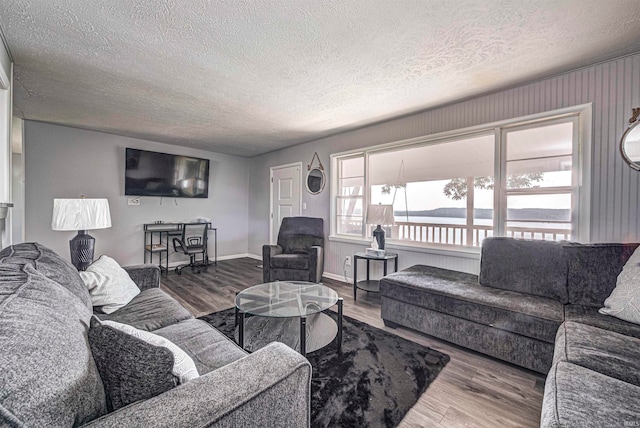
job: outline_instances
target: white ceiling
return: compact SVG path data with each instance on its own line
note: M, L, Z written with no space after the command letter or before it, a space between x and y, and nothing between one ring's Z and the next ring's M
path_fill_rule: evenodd
M15 62L15 109L21 117L249 157L394 117L566 71L640 50L640 6L635 0L191 0L1 0L0 21Z

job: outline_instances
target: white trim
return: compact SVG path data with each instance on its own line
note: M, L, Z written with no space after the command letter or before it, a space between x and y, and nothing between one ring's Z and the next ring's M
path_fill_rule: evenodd
M269 233L269 241L272 245L275 243L273 235L273 221L274 217L273 196L273 185L274 187L273 176L274 170L294 167L298 167L298 171L299 203L299 215L303 214L302 213L302 198L303 194L302 187L302 162L296 162L287 164L270 167L270 195L269 224L270 228Z
M347 278L349 282L345 282L344 279L345 279L343 275L336 274L325 272L324 271L323 276L323 277L327 277L327 278L341 282L346 284L353 285L353 278L347 277Z
M422 136L356 149L335 153L330 155L331 158L340 158L349 155L374 151L383 150L387 148L395 148L420 143L437 142L455 137L465 137L470 135L484 132L491 133L498 127L503 128L510 126L518 126L535 121L549 119L553 116L558 116L586 112L590 112L592 104L587 103L574 106L513 118L503 120L469 127L445 131L439 133Z
M386 249L392 250L409 251L417 253L463 258L476 260L480 260L480 255L481 249L478 247L468 247L458 246L456 247L431 245L427 246L409 241L401 241L387 240L385 245ZM335 236L329 236L329 241L356 245L361 245L368 246L372 241L360 238L350 238L343 236Z
M238 254L234 254L230 255L220 256L217 259L218 261L222 261L243 258L250 258L262 261L262 258L252 254L248 253L240 253ZM183 265L189 261L186 259L181 261L175 261L169 262L168 267L170 268L174 268L177 266ZM214 263L213 259L210 259L210 266Z
M582 105L578 121L580 129L580 146L579 161L577 167L580 168L579 173L581 181L579 184L579 210L578 229L580 238L582 242L591 242L591 194L592 158L591 160L592 146L593 112L592 103ZM588 215L584 215L584 208L588 208Z
M350 156L363 155L365 163L365 185L363 203L363 209L366 209L369 199L369 181L368 158L371 153L393 149L395 150L407 145L427 145L441 143L483 133L493 133L496 141L494 177L501 177L500 192L494 192L494 229L497 236L504 236L506 220L506 165L504 158L506 153L505 134L512 128L534 127L537 123L566 119L571 116L576 116L580 129L580 137L577 142L579 150L579 160L574 167L581 181L571 186L577 189L578 196L577 209L572 209L572 213L576 213L577 219L572 218L572 235L577 237L581 242L590 242L590 233L591 161L592 103L587 103L574 106L469 127L362 148L331 154L331 167L335 169L339 161ZM330 224L330 240L358 244L367 241L361 237L351 237L336 234L337 195L339 174L335 173L331 175ZM428 254L433 250L420 244L397 244L390 240L389 245L396 248L425 249ZM437 249L435 253L450 255L459 250ZM574 153L576 148L574 139Z

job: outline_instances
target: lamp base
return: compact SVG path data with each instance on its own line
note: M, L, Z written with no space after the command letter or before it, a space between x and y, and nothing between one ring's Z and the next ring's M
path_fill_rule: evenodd
M384 229L381 228L381 225L377 225L377 228L373 230L373 235L377 241L378 245L379 250L384 250L385 244L385 233Z
M70 246L71 262L77 269L79 271L85 271L93 261L94 254L95 238L87 234L87 230L79 230L77 235L69 241Z

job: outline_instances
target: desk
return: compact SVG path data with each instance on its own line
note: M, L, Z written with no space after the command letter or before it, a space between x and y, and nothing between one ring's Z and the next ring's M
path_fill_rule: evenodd
M387 276L387 264L388 260L395 260L395 271L398 272L398 254L388 252L382 257L377 257L369 255L364 252L355 253L353 260L354 266L354 272L353 276L354 284L354 302L356 299L357 288L370 292L379 292L379 280L370 280L369 273L370 261L382 261L384 264L384 276ZM366 280L360 281L357 280L357 274L358 260L361 259L365 259L367 268L366 271Z
M158 264L161 270L168 273L170 238L182 236L182 223L152 223L150 224L144 224L144 263L148 262L153 263L154 254L158 256ZM214 256L213 263L217 265L217 228L212 227L211 223L207 223L209 231L213 231L214 251ZM210 261L207 249L205 256L208 265Z

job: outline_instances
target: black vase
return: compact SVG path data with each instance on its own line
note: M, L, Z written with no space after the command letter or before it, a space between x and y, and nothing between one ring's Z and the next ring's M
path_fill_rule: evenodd
M385 244L385 233L384 229L381 228L381 225L377 225L377 228L373 231L373 235L377 241L378 243L378 247L380 250L384 250Z

